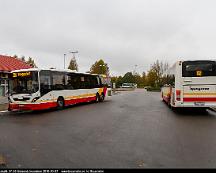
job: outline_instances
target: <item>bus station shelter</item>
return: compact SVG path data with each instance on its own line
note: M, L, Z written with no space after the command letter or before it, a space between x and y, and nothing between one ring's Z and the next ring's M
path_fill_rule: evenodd
M5 96L7 95L8 89L8 81L9 73L14 70L25 69L31 68L32 67L25 62L17 58L9 56L0 55L0 97Z

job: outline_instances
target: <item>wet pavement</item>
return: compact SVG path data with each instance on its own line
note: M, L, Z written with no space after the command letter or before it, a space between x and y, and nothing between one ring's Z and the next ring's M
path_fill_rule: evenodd
M160 99L160 93L148 92L141 90L127 92L122 92L101 103L97 103L84 104L57 111L47 111L32 113L18 114L5 112L0 114L0 154L6 163L8 168L111 168L191 168L198 167L209 168L216 167L216 116L215 112L203 113L191 111L174 112L167 107Z

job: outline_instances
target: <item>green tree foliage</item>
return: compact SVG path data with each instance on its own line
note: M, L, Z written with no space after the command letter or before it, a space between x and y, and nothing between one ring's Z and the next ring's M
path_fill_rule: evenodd
M114 77L111 77L111 83L115 83L117 88L119 88L122 84L122 77L121 76L117 77L118 76Z
M121 85L122 87L123 81L123 77L121 76L120 75L117 79L116 83L116 87L119 88Z
M123 83L135 83L139 86L137 87L144 87L145 84L142 81L142 77L137 73L133 74L132 72L128 72L122 77L123 76L116 77L112 77L112 83L116 83L116 87L118 87L122 86Z
M147 86L147 77L145 72L142 73L141 82L141 87Z
M157 87L157 79L158 81L157 73L152 69L150 69L149 73L148 71L147 80L147 84L152 87Z
M25 56L22 56L20 59L24 62L27 62L25 60Z
M91 67L90 69L90 73L95 74L102 74L109 75L109 69L108 64L103 61L105 60L100 59L100 60L95 62Z
M169 64L165 62L159 61L157 59L157 61L152 64L154 65L151 65L149 70L146 74L146 72L143 72L141 75L138 73L127 72L123 77L121 76L112 77L111 81L112 83L116 83L116 87L118 87L122 86L123 83L136 83L139 88L143 88L146 86L150 86L154 89L158 90L162 86L165 84L173 83L173 76L167 76L163 75L166 70L168 70L169 66Z
M142 82L142 76L141 78L140 74L136 73L134 76L134 80L135 82L133 83L136 83L138 87L144 87L144 84Z
M118 79L118 77L114 76L115 77L111 77L111 81L112 83L116 83Z
M13 57L18 59L26 63L32 67L33 68L37 68L36 64L32 57L29 57L27 61L26 62L25 56L23 56L20 58L16 55L13 56Z
M16 54L12 57L18 59L18 56Z
M135 78L133 74L131 73L133 72L128 72L123 76L122 81L124 83L135 83Z
M33 59L34 58L29 57L27 61L25 62L28 64L33 68L37 68L37 67Z
M161 60L161 63L158 59L150 68L150 69L147 76L147 81L148 85L152 87L159 88L164 84L165 80L163 76L163 74L167 69L168 71L169 65L169 64L165 62L164 64Z
M68 67L68 69L78 71L78 66L77 62L75 58L72 58Z

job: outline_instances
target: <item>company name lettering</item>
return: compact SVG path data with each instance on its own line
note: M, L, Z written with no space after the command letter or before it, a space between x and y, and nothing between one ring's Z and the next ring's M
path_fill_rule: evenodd
M21 72L23 73L19 72L21 73L13 73L13 77L15 78L18 77L24 77L31 76L31 72Z
M208 88L189 88L193 91L207 91L211 89Z

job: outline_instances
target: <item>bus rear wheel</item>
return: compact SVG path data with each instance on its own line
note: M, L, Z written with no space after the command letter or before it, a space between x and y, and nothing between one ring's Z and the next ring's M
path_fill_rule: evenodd
M64 100L64 98L63 97L59 97L57 101L57 108L59 109L63 109L65 105Z

